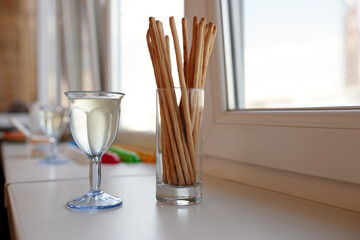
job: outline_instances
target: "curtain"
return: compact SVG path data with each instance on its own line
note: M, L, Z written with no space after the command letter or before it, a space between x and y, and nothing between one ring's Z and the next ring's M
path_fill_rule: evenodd
M63 92L71 90L106 90L109 80L110 75L108 66L110 59L109 48L106 43L109 41L110 31L110 21L109 8L110 0L83 0L79 1L69 0L38 0L39 5L38 22L38 73L40 85L39 90L39 99L42 104L46 103L67 105L67 100Z

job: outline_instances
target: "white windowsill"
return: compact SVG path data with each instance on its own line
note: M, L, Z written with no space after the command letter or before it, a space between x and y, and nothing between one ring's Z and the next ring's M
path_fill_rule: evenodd
M285 239L315 239L319 240L340 239L345 240L360 239L360 214L329 206L291 197L268 191L211 177L204 177L203 199L199 205L184 207L178 207L165 205L157 203L155 199L155 176L135 176L104 179L103 184L105 191L123 197L124 205L118 209L92 214L70 211L65 208L64 203L69 198L79 194L79 190L87 187L88 182L84 180L49 182L25 183L13 184L8 187L8 194L11 205L11 211L16 236L20 239L109 239L115 238L122 239L258 239L278 240ZM60 191L61 195L56 196Z
M282 170L236 161L211 157L204 155L203 172L210 176L217 177L230 180L235 182L242 183L252 186L258 187L280 193L326 204L358 212L360 213L360 186L355 184L302 174Z
M155 166L146 164L124 164L116 166L104 166L102 187L104 191L120 197L125 201L121 208L92 214L70 211L65 206L66 201L88 190L89 185L87 176L88 166L73 162L63 166L46 166L37 164L38 160L25 157L23 144L3 144L3 164L7 180L6 193L11 228L14 239L109 239L113 238L130 239L275 239L315 239L319 240L340 239L348 240L360 238L360 214L346 210L234 182L252 178L253 183L266 180L271 184L281 185L285 172L267 172L268 169L257 169L252 166L243 165L222 159L220 169L216 166L220 159L204 159L203 198L200 204L186 207L169 206L157 203L155 197ZM29 178L23 175L18 175L18 180L11 179L10 173L17 174L16 169L22 166L26 167ZM40 172L48 172L49 176L38 179ZM292 185L299 179L293 179Z

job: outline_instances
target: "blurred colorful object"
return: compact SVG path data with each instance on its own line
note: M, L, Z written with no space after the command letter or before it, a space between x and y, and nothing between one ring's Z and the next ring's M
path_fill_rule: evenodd
M107 152L102 156L101 161L103 164L117 164L121 162L121 159L117 154L110 151Z
M139 155L135 152L128 150L125 149L121 147L115 146L114 145L109 148L109 151L114 153L118 155L121 159L123 162L132 163L140 162L141 160Z
M142 162L151 163L156 163L156 155L155 151L143 148L136 146L125 145L113 144L113 146L122 148L127 150L132 151L138 154Z
M3 137L4 140L19 141L23 141L27 138L26 137L22 132L18 131L5 131Z

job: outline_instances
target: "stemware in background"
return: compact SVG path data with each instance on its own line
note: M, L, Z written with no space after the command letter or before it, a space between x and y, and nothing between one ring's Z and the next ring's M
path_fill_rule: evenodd
M64 164L68 162L65 158L61 157L58 153L58 142L63 132L65 127L64 118L65 113L65 109L59 106L52 106L41 106L39 113L39 122L40 128L44 134L48 135L51 145L51 155L40 161L40 163L45 164Z
M96 210L107 209L117 207L122 205L122 200L118 198L105 193L100 189L101 177L101 157L108 149L112 144L116 136L117 132L120 114L120 108L121 100L124 95L123 93L96 91L71 91L64 94L69 98L70 108L70 126L72 135L79 148L90 158L90 190L83 195L67 202L67 207L71 209L92 210Z

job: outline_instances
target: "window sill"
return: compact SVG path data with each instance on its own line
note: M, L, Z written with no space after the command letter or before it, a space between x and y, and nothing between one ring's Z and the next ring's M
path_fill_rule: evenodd
M334 206L353 211L360 212L360 185L341 181L334 180L302 174L271 168L261 166L232 160L216 158L204 155L203 172L210 176L221 178L269 190L280 193Z
M133 176L104 179L103 185L105 190L119 196L123 197L124 204L121 208L97 214L83 214L67 210L64 205L65 201L79 193L79 189L85 188L88 184L87 180L80 180L13 184L8 187L8 193L15 235L20 239L53 239L71 239L75 238L92 239L106 238L131 239L260 239L318 239L359 239L360 233L360 214L333 207L256 188L211 177L204 177L203 192L204 199L199 204L188 207L176 207L157 203L154 196L155 190L155 176ZM100 231L89 231L96 228ZM62 194L57 196L57 191Z
M130 145L141 147L152 150L155 150L155 133L153 132L139 132L133 131L119 130L119 131L116 138L114 142L116 143Z
M9 181L10 168L3 168L7 173L6 198L12 235L16 239L55 239L72 239L76 238L87 239L119 238L124 239L265 239L273 240L290 239L360 239L360 214L342 209L234 182L249 179L254 183L261 172L262 180L277 185L284 185L283 177L286 173L277 172L269 173L267 169L257 169L252 166L241 165L222 159L204 159L203 199L199 204L187 207L176 207L157 203L155 197L155 166L150 164L144 173L144 164L136 164L131 166L123 165L117 166L123 168L132 167L132 175L128 169L111 176L109 171L115 167L109 165L102 182L104 191L123 198L124 204L121 208L100 213L87 214L66 210L65 202L87 190L89 185L86 175L88 165L79 165L76 170L75 163L70 163L68 167L53 168L50 173L48 167L39 166L36 159L25 159L19 149L25 150L21 144L4 144L3 163L21 163L17 166L23 166L25 162L34 166L26 168L29 176L38 177L37 171L48 172L52 178L36 179L24 179L17 181ZM350 198L354 204L358 204L360 191ZM64 173L66 178L62 178L55 172ZM223 167L217 169L220 160ZM100 229L100 231L89 231L89 229ZM317 184L319 189L325 186ZM220 179L225 177L233 180ZM71 170L74 175L70 178ZM334 196L339 193L335 191Z

